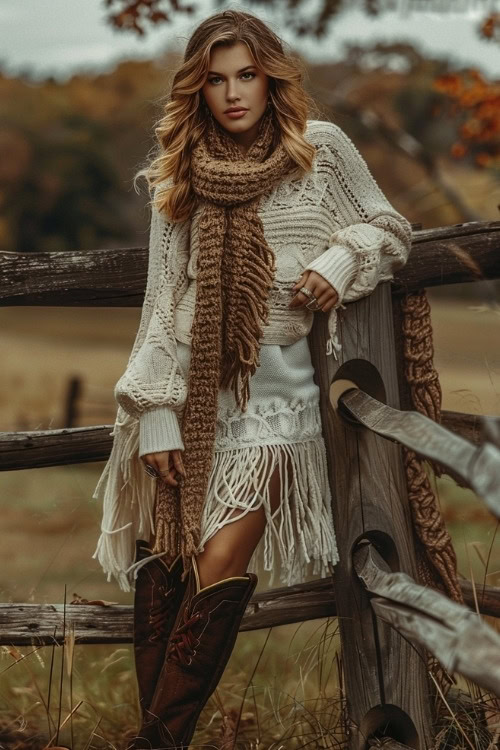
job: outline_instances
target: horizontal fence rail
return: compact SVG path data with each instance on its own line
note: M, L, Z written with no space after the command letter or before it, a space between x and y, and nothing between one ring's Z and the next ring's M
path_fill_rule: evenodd
M0 432L0 471L45 467L107 460L111 451L113 440L111 433L113 425L95 426L36 431ZM454 433L458 434L477 445L481 442L481 416L450 411L442 411L442 424Z
M481 446L476 446L427 417L415 411L400 411L384 404L358 389L350 389L339 397L339 413L349 420L369 429L379 435L400 443L424 457L438 462L458 475L482 498L491 512L500 518L500 447L491 442L484 442ZM490 418L492 427L485 426L485 434L495 436L500 424L500 418Z
M67 635L72 630L78 643L131 643L133 631L133 609L132 605L67 604L64 610L63 604L0 603L0 645L49 645L64 641L63 624L65 619ZM337 613L333 583L331 578L325 578L289 587L277 588L254 595L247 608L240 630L247 631L295 623L320 618L335 617ZM472 613L478 610L481 614L496 617L500 616L500 588L476 584L466 579L459 579L464 600Z
M114 425L104 425L87 427L65 428L42 431L28 431L6 432L0 433L0 471L22 469L42 468L51 466L103 461L107 460L110 454L113 442L112 431Z
M409 576L402 572L392 572L371 542L362 539L360 544L353 552L353 562L357 575L371 596L370 603L377 617L391 625L395 630L412 641L420 644L432 652L449 673L457 672L471 679L479 685L500 695L500 635L474 612L433 589L419 585Z
M0 252L0 306L25 305L96 306L101 307L140 307L143 302L147 276L148 254L147 247L80 251L28 253ZM393 291L399 293L425 287L500 278L500 221L484 221L413 231L412 250L408 262L395 276Z
M405 293L419 289L444 285L500 278L500 220L490 222L471 222L421 230L413 232L412 249L408 262L395 276L393 291Z

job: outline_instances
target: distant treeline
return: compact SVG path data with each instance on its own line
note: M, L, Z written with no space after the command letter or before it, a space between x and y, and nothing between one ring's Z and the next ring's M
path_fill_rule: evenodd
M26 77L12 78L0 72L0 250L28 252L146 245L149 214L145 207L148 191L138 196L132 188L132 178L154 145L154 123L162 114L162 100L168 92L170 74L179 60L174 53L167 52L158 60L121 62L111 73L75 75L65 83L49 79L37 84ZM447 61L425 59L408 44L376 45L369 47L349 46L342 62L307 65L307 85L320 107L312 116L337 121L362 150L377 180L390 199L411 221L430 226L461 221L460 207L437 201L435 206L416 200L413 185L429 178L423 164L391 145L391 132L404 131L418 141L429 158L453 159L449 155L462 114L451 112L445 96L433 87L434 78L449 71Z

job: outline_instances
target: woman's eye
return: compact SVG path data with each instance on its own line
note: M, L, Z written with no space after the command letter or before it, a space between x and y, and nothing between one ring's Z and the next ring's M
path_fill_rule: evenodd
M243 80L250 80L256 77L256 73L255 73L248 71L241 74L241 77L248 76L250 77L245 79ZM215 76L213 77L208 79L209 83L213 84L218 85L218 82L222 80L220 76Z

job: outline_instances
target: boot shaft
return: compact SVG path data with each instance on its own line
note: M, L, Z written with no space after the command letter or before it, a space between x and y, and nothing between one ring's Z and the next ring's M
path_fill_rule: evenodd
M167 645L187 584L180 580L183 572L181 556L169 567L159 558L153 558L143 565L137 573L134 601L134 655L140 705L143 721L147 718L149 709L165 657ZM136 544L136 562L151 556L152 552L144 541L138 540Z
M135 747L154 748L184 748L188 746L194 733L200 713L218 683L232 652L244 613L257 583L257 577L253 574L225 579L201 589L195 558L189 572L187 587L168 644L164 663L149 711L150 721L144 724L139 734L142 738Z
M256 578L252 573L245 577L236 577L227 579L197 591L193 596L185 596L177 617L167 649L166 662L179 668L188 667L191 675L195 673L203 674L207 670L211 669L220 658L221 654L233 633L233 624L236 628L235 639L248 602L255 588Z
M168 566L161 558L153 558L146 563L138 570L137 574L134 597L134 645L141 645L144 641L167 640L175 620L176 615L186 587L186 582L182 582L181 578L183 570L181 557L179 555L172 565ZM136 563L152 556L152 552L144 540L136 540Z

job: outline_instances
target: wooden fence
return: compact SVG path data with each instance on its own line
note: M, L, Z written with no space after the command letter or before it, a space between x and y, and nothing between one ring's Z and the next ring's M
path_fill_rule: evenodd
M433 739L426 670L426 650L432 652L449 671L458 671L494 693L500 694L500 637L479 615L500 616L500 589L486 585L479 588L466 579L458 580L466 606L459 605L436 591L417 584L416 558L401 453L401 444L436 461L479 493L494 516L500 516L500 429L498 421L454 412L444 412L441 426L409 410L402 377L402 355L397 333L400 320L398 297L407 292L440 285L500 278L500 222L474 222L426 230L414 226L412 251L408 262L393 282L380 284L373 294L347 306L338 319L342 350L338 360L323 355L328 334L326 316L317 315L309 340L321 396L322 417L327 448L335 527L340 557L333 578L257 594L250 603L241 630L247 630L329 616L338 616L342 646L348 718L348 742L350 749L363 750L377 743L389 748L431 748ZM121 250L22 254L0 253L0 305L141 306L147 277L147 248ZM81 643L131 642L132 638L132 608L128 606L13 604L0 604L0 643L24 645L61 643L69 628ZM110 425L0 434L0 469L9 470L106 460L111 449ZM347 379L356 387L344 386L333 396L334 387Z

